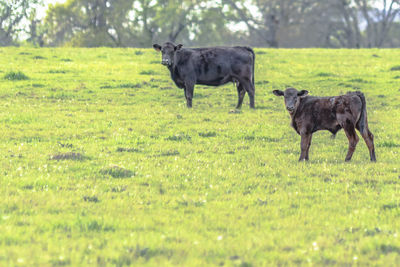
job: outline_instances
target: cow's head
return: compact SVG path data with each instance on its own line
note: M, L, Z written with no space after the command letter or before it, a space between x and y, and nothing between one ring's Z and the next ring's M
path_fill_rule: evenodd
M306 96L309 92L305 90L298 91L294 88L287 88L284 92L280 90L274 90L273 93L277 96L284 96L285 105L290 114L294 114L297 109L299 104L300 103L299 98Z
M162 46L158 44L153 44L153 48L157 51L162 53L162 64L167 66L171 66L173 65L174 55L176 51L180 49L180 48L184 45L180 44L176 46L172 43L171 42L167 42L162 45Z

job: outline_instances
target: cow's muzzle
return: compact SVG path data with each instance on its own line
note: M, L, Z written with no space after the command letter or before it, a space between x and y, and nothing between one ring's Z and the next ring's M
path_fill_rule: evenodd
M294 111L294 107L286 107L286 108L289 112L293 112Z
M163 60L162 60L161 64L167 66L171 65L171 62L167 59Z

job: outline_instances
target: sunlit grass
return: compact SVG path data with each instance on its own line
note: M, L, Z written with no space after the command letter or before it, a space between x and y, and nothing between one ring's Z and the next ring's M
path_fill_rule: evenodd
M397 69L400 50L333 50L313 49L291 50L256 49L256 110L249 110L247 95L241 112L233 111L237 101L237 91L231 83L218 88L197 86L194 93L193 109L186 109L183 91L175 87L166 68L160 64L160 55L151 49L48 49L0 48L0 77L18 70L30 79L0 79L0 101L1 107L0 164L0 265L162 265L180 266L227 265L257 266L264 265L374 265L395 266L400 260L399 222L400 214L400 162L399 158L400 134L400 82ZM375 137L377 163L370 163L366 145L361 140L350 163L344 163L348 143L343 131L332 141L328 132L318 132L313 136L309 163L297 163L301 140L292 128L282 100L270 92L275 89L283 89L288 86L309 90L311 95L327 96L341 94L351 90L361 90L366 95L369 126Z

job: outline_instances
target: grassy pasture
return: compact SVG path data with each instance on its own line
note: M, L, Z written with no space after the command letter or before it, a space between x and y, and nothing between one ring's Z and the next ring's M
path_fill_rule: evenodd
M237 103L237 92L232 84L216 88L197 86L194 93L193 109L186 109L183 92L175 87L165 67L160 64L160 55L151 49L56 49L0 48L0 196L0 266L131 265L193 266L214 265L237 266L287 265L375 265L394 266L400 263L400 60L400 50L334 50L312 49L290 50L256 49L256 110L249 110L247 95L241 112L231 112ZM350 163L344 162L348 141L342 130L333 141L327 131L314 134L309 162L299 164L300 138L290 126L289 116L283 105L283 99L275 97L270 91L288 86L309 90L310 94L324 96L341 94L351 90L362 90L366 96L370 129L375 136L377 163L370 163L367 148L361 139Z

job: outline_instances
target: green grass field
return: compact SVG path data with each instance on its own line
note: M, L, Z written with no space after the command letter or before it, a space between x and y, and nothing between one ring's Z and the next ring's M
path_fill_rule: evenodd
M186 108L183 91L175 87L166 68L160 64L161 55L151 49L70 49L0 48L0 116L1 124L0 147L0 266L128 265L191 266L218 265L235 266L290 265L371 265L394 266L400 264L400 50L335 50L313 49L286 50L256 49L256 110L249 110L247 95L241 112L232 112L237 102L237 91L231 83L218 88L197 86L194 93L193 109ZM289 114L285 110L282 98L275 97L270 91L288 86L309 90L311 95L328 96L342 94L350 90L361 90L366 95L369 125L375 137L377 163L370 163L367 147L361 139L350 163L344 163L348 145L344 132L340 131L335 140L330 140L330 132L316 132L310 151L310 162L299 163L300 138L290 126Z

